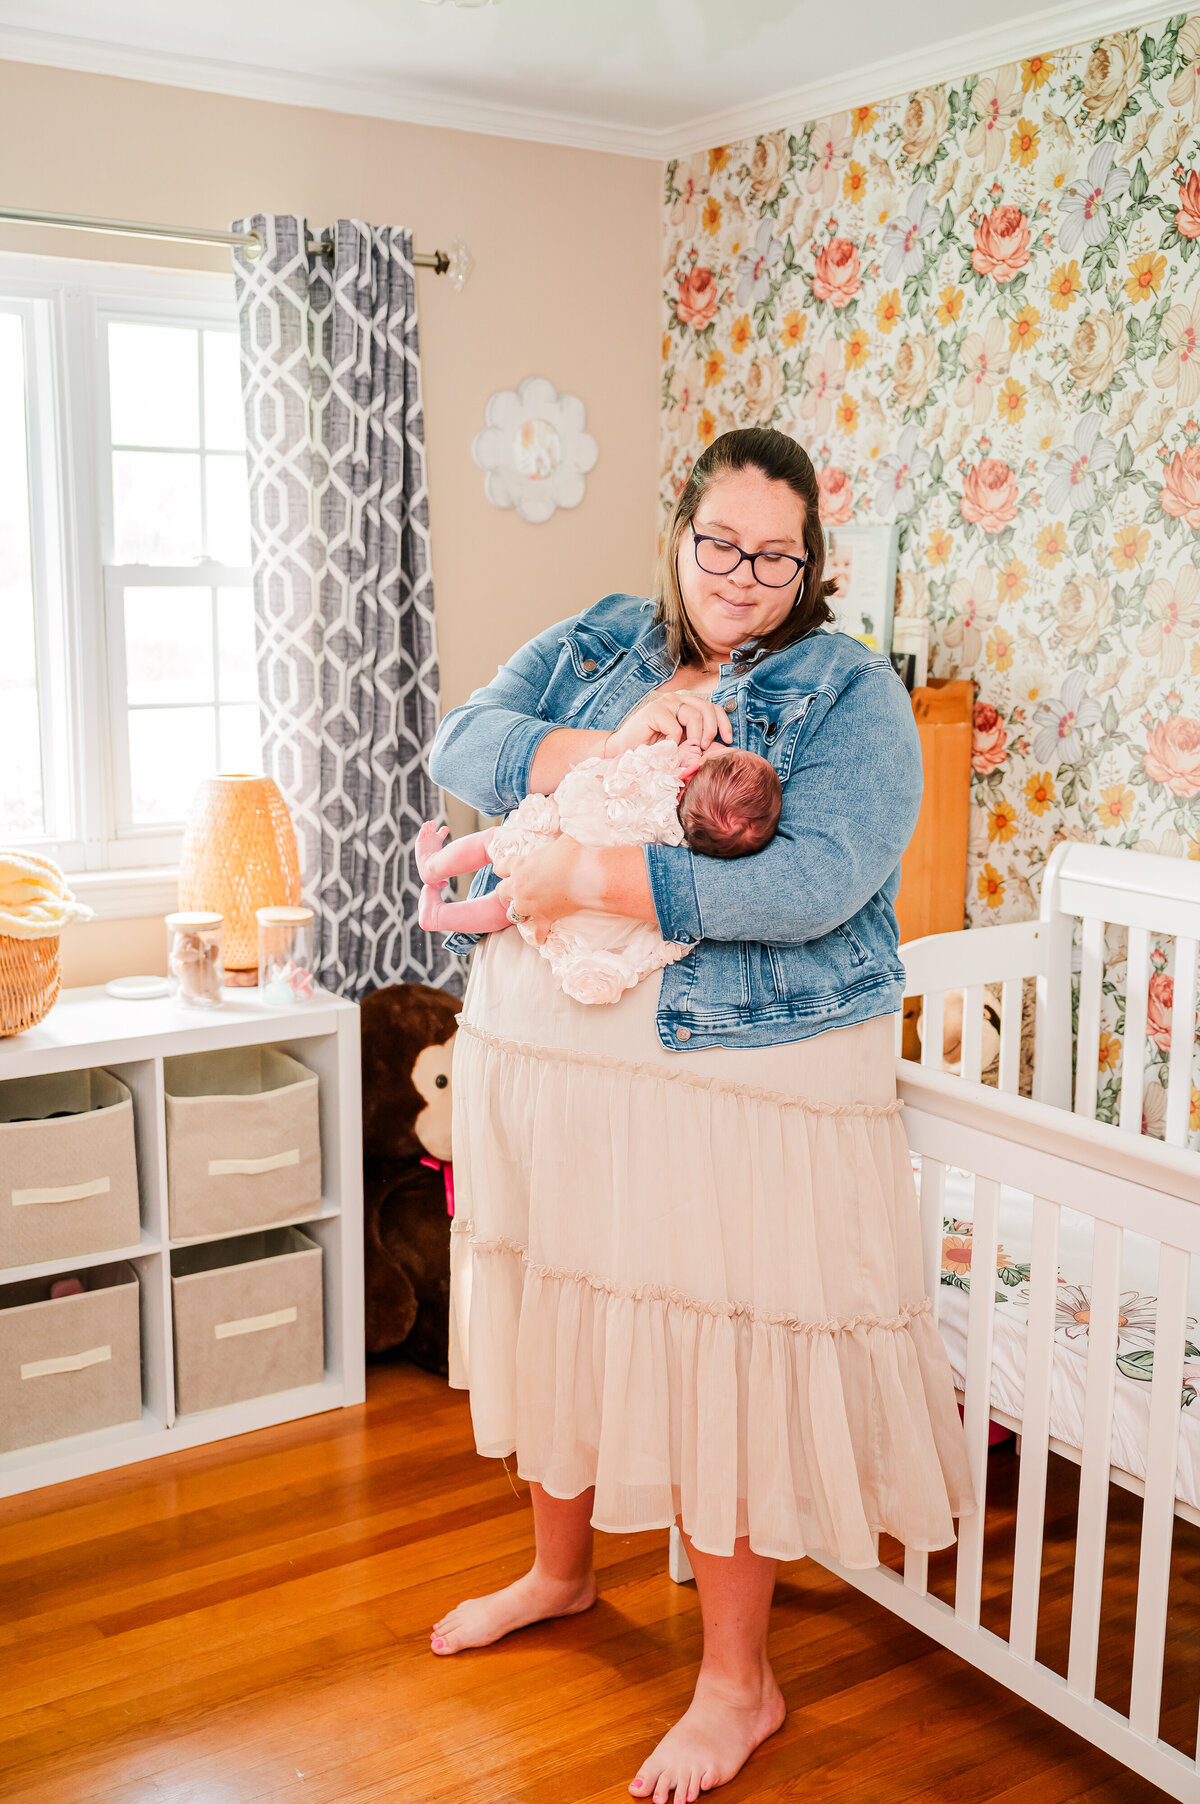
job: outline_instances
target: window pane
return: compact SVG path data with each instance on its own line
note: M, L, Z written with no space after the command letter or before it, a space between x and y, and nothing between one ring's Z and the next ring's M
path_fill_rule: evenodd
M199 338L196 329L114 321L108 331L110 401L113 444L196 448L199 444Z
M208 554L215 561L232 565L246 565L250 563L248 478L244 456L234 455L209 456L205 459L207 491Z
M185 817L199 783L216 770L215 710L208 707L134 710L129 716L130 768L133 824L154 825L181 821Z
M209 330L204 333L204 372L205 444L209 449L244 450L244 419L240 380L240 348L237 333Z
M0 645L4 649L0 662L0 833L23 838L45 832L40 751L27 449L23 319L16 314L0 313Z
M199 456L123 451L113 453L114 558L117 563L155 563L182 564L194 562L203 552L200 495L200 460Z
M248 588L230 588L218 590L218 631L220 695L222 701L257 701L256 648L252 591Z
M213 700L212 593L207 588L138 588L125 589L124 607L127 693L131 705Z
M259 711L256 705L223 707L219 710L220 730L220 770L227 773L262 774L262 760Z

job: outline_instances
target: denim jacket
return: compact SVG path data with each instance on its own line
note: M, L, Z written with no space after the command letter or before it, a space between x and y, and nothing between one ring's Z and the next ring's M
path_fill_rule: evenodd
M665 940L693 945L693 953L663 969L656 1025L662 1045L673 1050L762 1046L797 1040L900 1009L904 977L893 905L899 886L899 862L916 824L922 790L921 754L910 699L888 659L844 634L821 628L750 669L723 662L711 697L728 710L736 744L769 758L782 781L782 813L775 837L760 851L725 861L694 853L685 846L647 845L643 854L658 924ZM523 800L536 747L556 727L610 729L673 673L663 625L653 625L653 603L616 593L540 633L440 723L429 760L432 780L486 815L506 814ZM485 895L500 882L490 864L475 875L470 897ZM455 932L444 943L454 952L465 952L481 936Z

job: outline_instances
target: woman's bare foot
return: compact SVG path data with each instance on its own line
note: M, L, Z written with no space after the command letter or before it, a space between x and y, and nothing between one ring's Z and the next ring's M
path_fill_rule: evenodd
M725 1684L699 1676L691 1705L657 1745L628 1788L633 1797L664 1804L674 1795L675 1804L684 1804L732 1779L758 1745L781 1727L786 1715L786 1704L770 1669L766 1667L759 1683L745 1690L736 1690Z
M581 1613L596 1601L596 1583L593 1571L582 1581L559 1581L541 1576L535 1568L514 1583L486 1597L466 1600L433 1626L430 1648L440 1656L490 1644L512 1631L535 1622L559 1616Z

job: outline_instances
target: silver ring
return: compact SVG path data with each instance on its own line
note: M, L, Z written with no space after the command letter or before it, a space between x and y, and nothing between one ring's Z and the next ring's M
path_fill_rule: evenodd
M526 921L528 917L518 912L515 906L515 902L510 901L506 912L509 920L514 924L520 924Z

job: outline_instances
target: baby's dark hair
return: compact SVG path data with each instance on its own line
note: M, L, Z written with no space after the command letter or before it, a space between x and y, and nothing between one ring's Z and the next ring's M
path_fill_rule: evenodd
M771 763L756 755L735 748L705 760L684 788L678 811L689 849L710 857L732 858L759 851L774 835L781 814L781 782Z

